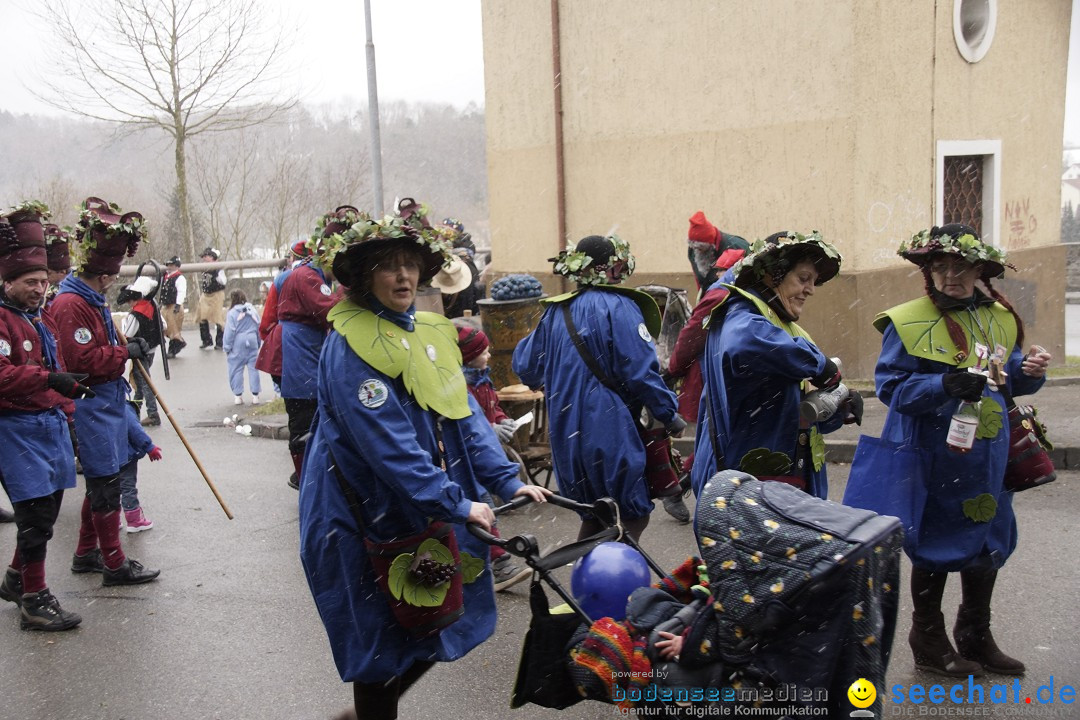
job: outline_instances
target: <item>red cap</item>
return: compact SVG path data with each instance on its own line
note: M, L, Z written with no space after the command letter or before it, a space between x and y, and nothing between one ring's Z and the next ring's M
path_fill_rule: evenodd
M745 256L745 251L737 248L731 248L722 252L715 262L714 267L726 270L733 266Z
M703 211L698 211L689 219L690 225L688 236L688 241L709 244L719 247L720 237L720 231L710 222L706 218Z
M490 343L489 339L483 331L469 327L460 327L458 330L458 345L462 355L463 363L467 364L479 356L489 347Z

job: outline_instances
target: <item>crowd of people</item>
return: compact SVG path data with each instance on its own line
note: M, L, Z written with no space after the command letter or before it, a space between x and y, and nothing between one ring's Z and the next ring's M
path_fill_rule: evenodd
M472 239L456 219L432 226L425 206L408 197L381 221L348 204L321 216L312 237L291 247L291 265L270 282L261 314L238 289L225 302L226 276L220 269L201 273L197 320L203 349L224 350L235 404L243 404L245 389L260 403L260 371L269 373L288 414L291 486L299 491L301 563L343 681L354 683L355 717L395 718L398 700L435 662L459 659L494 632L495 593L530 575L502 550L484 545L464 529L469 522L497 534L492 496L544 502L550 491L521 481L504 448L518 428L502 410L489 376L489 339L475 323L450 320L475 312L483 291ZM637 265L629 244L618 236L589 235L551 259L553 272L574 284L573 291L543 299L540 322L513 350L513 369L525 385L544 391L557 492L581 503L614 497L624 530L636 540L645 532L657 498L675 516L670 489L655 481L655 449L642 415L674 438L695 422L694 452L679 469L696 495L719 470L740 470L766 482L785 482L818 499L828 497L823 435L862 419L862 397L842 386L842 362L819 347L800 324L817 289L841 273L841 254L817 232L780 231L754 242L721 231L700 212L691 217L687 242L699 300L665 367L659 364L655 342L662 320L654 298L625 284ZM104 586L149 582L160 574L125 556L120 543L121 509L130 533L153 527L137 501L136 462L162 454L141 428L161 424L152 389L144 375L159 347L170 359L181 352L186 286L179 257L170 258L160 282L141 276L116 299L131 310L118 332L104 296L142 237L142 217L89 197L73 237L51 224L41 204L27 203L0 219L0 469L18 530L15 554L0 586L0 598L19 604L23 629L66 630L80 624L79 615L61 608L45 582L44 557L65 489L75 488L75 454L84 468L86 490L72 571L102 573ZM999 650L990 631L990 604L996 576L1018 541L1010 494L1003 483L1009 433L1008 401L1041 388L1051 356L1035 344L1024 350L1024 322L991 282L1010 266L1002 251L982 242L974 228L952 224L921 231L899 250L925 277L925 296L880 313L875 323L883 342L875 373L877 397L890 408L884 432L928 453L922 506L904 544L913 565L911 649L919 668L951 676L1024 673L1024 664ZM982 402L985 409L973 447L959 453L945 443L957 404ZM960 572L963 597L951 644L940 603L948 572ZM445 314L416 311L417 291L426 284L442 291ZM982 493L995 500L992 516L973 518L964 503ZM803 405L823 393L837 401L809 418ZM582 519L578 540L602 530L593 519ZM133 399L123 372L135 360ZM221 255L208 246L201 259L215 263ZM923 329L941 324L932 343Z

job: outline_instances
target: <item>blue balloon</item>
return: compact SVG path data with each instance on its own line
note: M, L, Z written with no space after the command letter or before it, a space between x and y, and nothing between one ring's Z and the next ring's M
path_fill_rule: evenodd
M628 545L617 542L606 542L599 545L577 561L572 569L571 580L571 591L574 598L591 620L595 621L602 617L610 617L617 621L625 619L627 601L631 593L637 588L649 586L651 582L650 568L642 554Z

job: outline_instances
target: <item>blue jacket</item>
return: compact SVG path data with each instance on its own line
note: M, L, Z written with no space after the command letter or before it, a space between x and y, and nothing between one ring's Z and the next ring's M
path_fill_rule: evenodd
M827 357L809 340L792 336L762 315L750 301L734 292L726 301L727 309L719 325L710 327L702 362L704 384L695 442L695 460L690 479L696 495L716 470L714 441L728 468L739 469L741 460L748 451L762 447L794 457L799 434L799 404L803 396L801 384L804 379L821 374ZM807 492L819 498L827 497L827 480L825 466L816 471L808 461ZM817 428L820 433L830 432L842 425L843 418L839 412Z
M364 503L360 510L370 539L379 542L421 533L433 518L452 522L461 551L488 562L489 548L466 531L464 525L471 503L480 501L485 489L508 499L523 486L518 479L518 466L509 462L475 401L468 399L473 414L461 420L442 420L446 472L439 468L434 414L422 409L406 391L400 378L391 380L358 357L338 332L329 333L319 363L318 409L303 464L304 472L300 490L300 555L309 585L328 635L337 667L343 681L379 682L401 674L418 660L454 661L492 635L496 619L492 580L487 571L464 587L464 615L435 637L416 641L394 620L386 598L378 588L361 536L331 467L331 454ZM402 328L401 337L411 336Z
M228 311L223 338L223 348L226 353L231 353L235 347L238 353L253 354L258 350L260 344L259 329L259 314L249 302L241 305L235 305Z
M915 566L931 571L957 571L969 566L1000 567L1016 547L1017 531L1011 493L1004 490L1003 481L1010 434L1007 412L1002 412L1001 428L993 439L977 439L969 453L959 454L948 450L945 441L952 416L959 402L944 391L942 376L954 368L946 364L912 356L905 349L891 321L884 330L881 351L875 373L877 397L894 410L887 417L882 436L910 439L912 444L928 451L931 455L930 474L924 481L928 496L917 537L905 537L905 549ZM1015 345L1006 363L1007 381L1012 395L1032 394L1041 387L1046 379L1028 377L1021 372L1022 354ZM997 503L996 513L989 522L974 522L963 514L963 501L983 493L993 495ZM995 400L1003 409L1005 404L1001 394L986 387L983 398Z
M592 287L569 301L575 326L598 363L610 377L627 388L629 397L623 398L607 387L590 371L570 338L558 303L548 306L536 329L519 343L513 354L513 371L531 388L543 386L548 414L548 429L556 478L561 493L579 502L592 502L607 495L615 499L627 520L647 516L653 509L644 477L645 451L633 415L644 405L664 426L673 422L677 411L677 399L661 379L656 351L640 309L630 297ZM628 402L638 406L634 412L627 407Z

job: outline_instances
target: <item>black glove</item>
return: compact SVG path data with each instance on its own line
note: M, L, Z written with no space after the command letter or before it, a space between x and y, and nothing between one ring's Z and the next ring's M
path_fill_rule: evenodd
M817 376L810 379L811 384L820 389L832 390L841 383L841 373L835 362L831 358L826 358L826 362L823 371Z
M89 387L80 383L90 377L86 374L81 374L61 372L49 372L47 379L47 386L64 396L72 399L93 398L97 394Z
M846 401L848 415L845 419L845 424L849 424L853 422L861 427L864 411L864 401L862 396L856 391L851 391Z
M945 391L949 396L971 402L980 400L988 378L980 373L962 372L944 374L942 384Z
M672 422L666 426L666 430L669 436L678 438L681 437L684 431L687 426L687 422L680 415L676 414Z
M143 360L149 355L150 349L146 340L142 338L137 337L129 340L126 347L129 355L129 359L136 360Z

